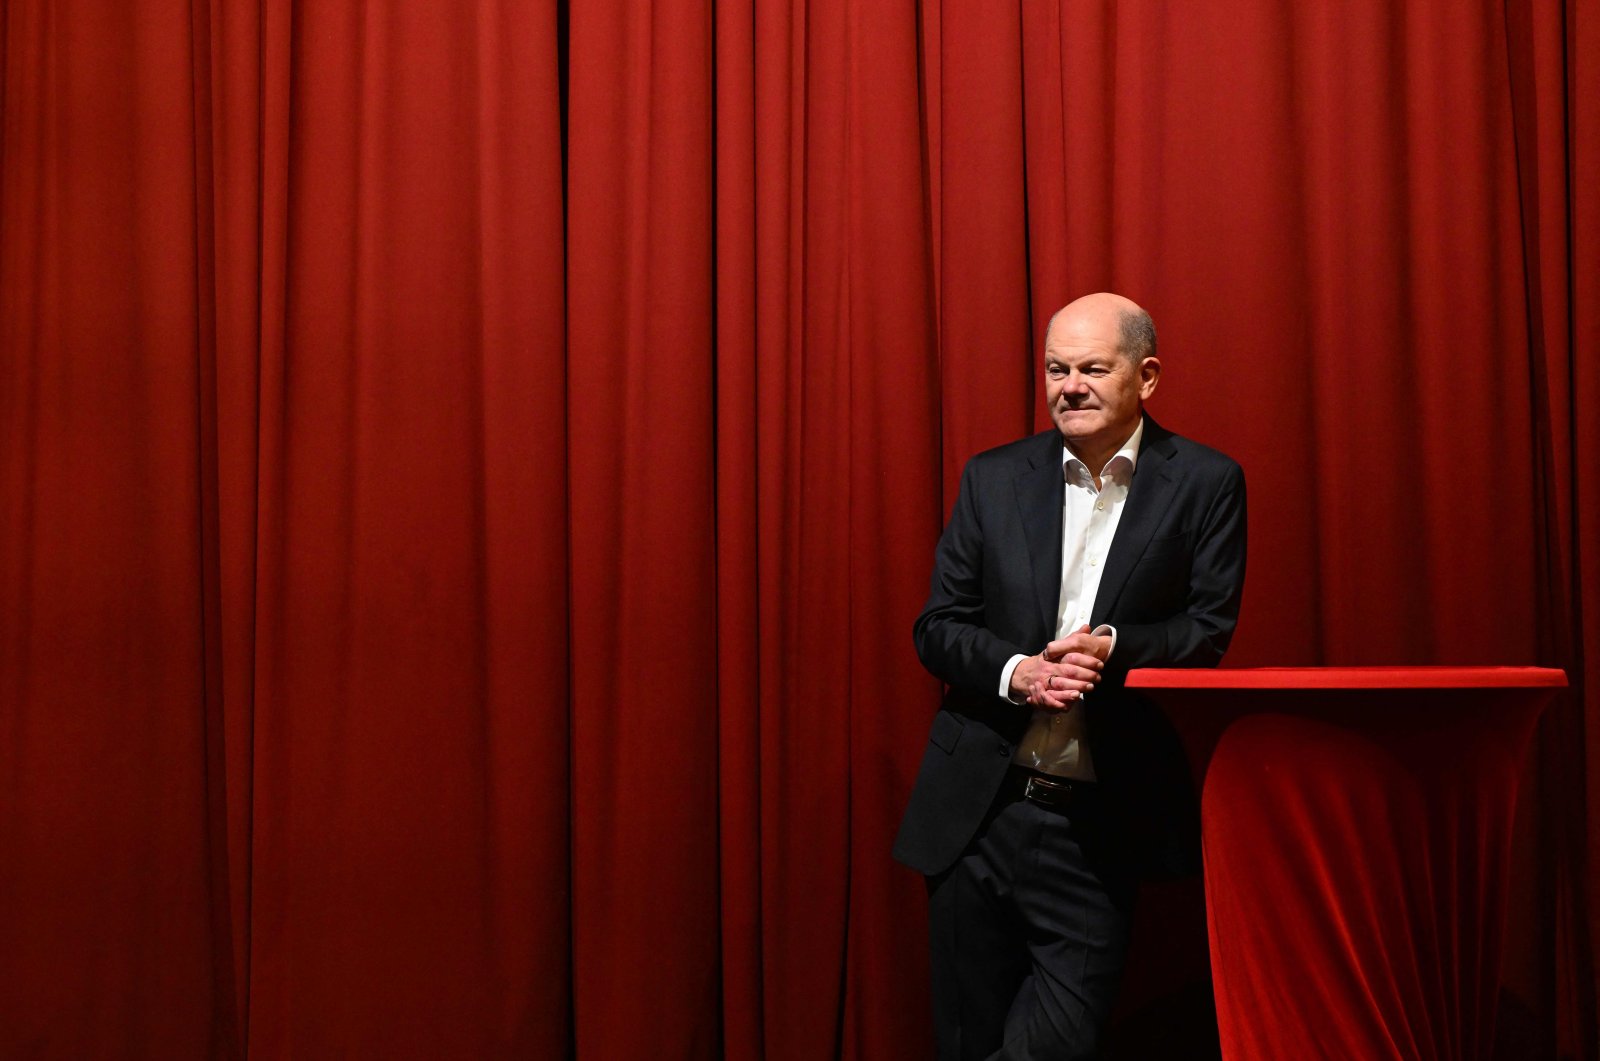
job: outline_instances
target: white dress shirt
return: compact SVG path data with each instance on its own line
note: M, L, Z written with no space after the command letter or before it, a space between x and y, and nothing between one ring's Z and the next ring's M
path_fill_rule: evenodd
M1063 446L1062 588L1059 598L1055 639L1060 639L1088 623L1105 564L1124 507L1142 442L1143 418L1100 473L1101 486L1084 463ZM1092 757L1086 739L1080 710L1057 711L1040 709L1035 712L1012 760L1017 764L1046 773L1084 780L1095 780ZM1011 675L1025 656L1016 654L1002 670L998 694L1008 698ZM1114 651L1116 631L1104 623L1091 633L1111 637Z

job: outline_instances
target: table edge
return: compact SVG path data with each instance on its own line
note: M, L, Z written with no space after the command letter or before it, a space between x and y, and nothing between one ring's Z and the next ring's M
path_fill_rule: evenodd
M1352 689L1420 689L1505 688L1556 689L1568 686L1567 674L1559 668L1531 667L1388 666L1384 667L1312 667L1208 668L1137 668L1130 671L1124 684L1131 689L1263 690Z

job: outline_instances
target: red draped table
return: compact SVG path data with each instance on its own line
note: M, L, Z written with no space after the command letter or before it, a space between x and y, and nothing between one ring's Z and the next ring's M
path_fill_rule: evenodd
M1366 1060L1489 1057L1506 911L1511 835L1522 761L1540 711L1567 681L1560 669L1419 667L1415 668L1280 668L1217 670L1134 670L1126 683L1155 699L1180 731L1201 778L1206 904L1212 969L1223 1055L1230 1059L1351 1058Z

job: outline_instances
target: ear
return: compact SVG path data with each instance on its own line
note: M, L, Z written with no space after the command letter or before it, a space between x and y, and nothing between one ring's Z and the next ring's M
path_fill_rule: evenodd
M1159 382L1162 367L1158 358L1152 356L1143 359L1138 368L1141 400L1148 400L1155 392Z

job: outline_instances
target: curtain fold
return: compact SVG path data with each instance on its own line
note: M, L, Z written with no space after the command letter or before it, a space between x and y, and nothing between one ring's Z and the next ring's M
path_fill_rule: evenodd
M583 1056L628 1056L654 1040L692 1057L714 1054L719 1039L714 472L710 9L703 3L656 0L648 4L583 4L572 8L568 132L568 371L573 803L573 964L577 1053Z
M232 585L251 624L240 666L255 678L245 746L252 769L242 847L249 851L248 1053L268 1057L375 1051L404 1056L450 1032L456 1049L487 1057L563 1041L567 1019L567 532L557 514L566 503L561 183L555 8L482 4L465 13L373 6L268 10L261 32L261 333L255 412L255 475L236 485L239 512L249 511L254 583ZM255 250L244 238L231 265L246 288ZM230 89L247 95L253 86L246 66Z
M1166 370L1154 416L1239 458L1252 485L1252 571L1232 664L1541 663L1564 666L1574 685L1540 727L1516 868L1502 1019L1532 1054L1595 1058L1600 619L1600 206L1600 30L1590 10L1562 0L1367 2L1329 12L1244 0L1203 11L1139 0L1020 3L736 0L450 5L7 0L0 9L0 1055L53 1057L579 1056L918 1057L930 1052L921 882L886 854L938 693L908 644L936 539L967 456L1047 425L1037 397L1037 340L1052 310L1089 289L1124 290L1155 313ZM1140 1002L1173 987L1158 942L1128 987Z
M69 4L5 8L4 116L0 179L0 528L0 780L0 980L6 1052L109 1057L127 1049L201 1056L226 1037L226 948L218 946L211 855L206 605L215 593L204 582L199 390L207 341L203 332L195 94L190 10L178 3L140 10Z

